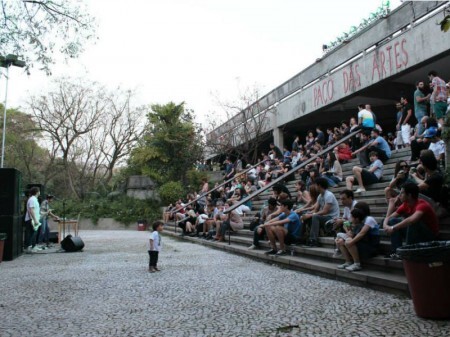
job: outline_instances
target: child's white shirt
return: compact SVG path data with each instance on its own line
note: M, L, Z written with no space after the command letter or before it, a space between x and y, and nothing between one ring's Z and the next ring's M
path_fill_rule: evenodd
M161 236L160 236L158 231L154 230L150 235L150 237L148 241L147 242L147 250L150 251L150 240L154 241L153 242L153 247L152 251L156 251L160 252L162 248Z

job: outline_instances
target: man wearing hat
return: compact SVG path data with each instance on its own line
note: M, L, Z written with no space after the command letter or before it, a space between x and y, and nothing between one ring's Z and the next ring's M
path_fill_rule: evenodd
M425 131L424 138L428 140L430 143L428 149L432 151L438 161L442 161L444 160L445 152L445 142L438 137L438 129L435 127L430 127Z

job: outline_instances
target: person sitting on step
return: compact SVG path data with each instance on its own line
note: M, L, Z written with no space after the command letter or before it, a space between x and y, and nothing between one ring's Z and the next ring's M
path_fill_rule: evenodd
M361 261L372 257L377 254L380 240L379 231L379 226L373 217L370 216L370 208L368 204L363 202L358 202L355 207L351 212L352 229L351 230L353 237L348 236L345 240L337 238L336 243L345 259L345 263L337 266L338 269L344 269L351 272L362 270Z
M370 134L371 134L371 138L368 143L364 145L360 148L352 153L352 155L359 155L360 164L364 167L369 165L368 157L370 157L370 152L376 152L378 157L382 162L386 162L391 156L391 151L389 145L385 139L380 136L380 131L376 129L373 129Z
M309 240L307 244L308 246L313 247L319 246L318 239L321 225L323 227L326 222L339 216L339 205L337 200L333 193L328 190L328 181L323 178L319 178L314 182L317 186L319 193L315 206L311 213L304 214L302 217L302 221L305 221L311 219L311 227Z
M439 234L439 225L437 216L432 206L426 201L419 198L419 187L415 184L410 182L405 184L401 189L400 198L402 203L394 213L384 219L383 228L387 234L391 235L391 252L387 257L398 259L396 252L397 248L401 247L404 239L407 245L412 244L436 240Z
M258 226L254 228L253 239L253 244L247 249L251 250L254 249L258 249L260 246L259 241L263 239L266 234L265 230L264 228L259 226L260 225L263 224L269 220L270 220L270 215L275 214L273 213L277 211L277 200L274 198L269 198L268 202L268 206L264 207L262 211L261 212L260 222Z
M359 186L355 193L361 193L366 191L365 186L377 183L381 180L383 173L383 163L378 158L377 152L371 152L369 155L371 163L369 169L365 169L359 166L354 166L352 170L354 175L346 178L346 184L348 190L352 190L354 182L358 182Z
M297 243L299 239L301 230L301 223L298 215L294 212L292 212L293 202L288 199L280 202L280 206L282 213L277 217L257 227L265 230L269 239L271 247L271 250L266 252L265 254L282 256L287 254L285 246L287 243L288 245ZM280 248L277 252L276 240L277 238L280 244Z
M386 200L388 204L387 216L390 216L401 203L398 196L403 185L408 182L412 181L409 174L410 168L405 160L399 160L396 164L394 172L394 176L390 183L388 187L386 187L384 191Z
M239 229L243 229L244 225L243 221L241 217L236 210L234 210L223 216L221 221L216 221L216 230L217 234L216 235L215 240L221 242L225 241L225 235L227 230L235 231ZM229 199L225 204L225 210L230 207L235 203Z
M432 199L434 202L439 203L443 201L441 195L444 182L444 177L440 170L439 171L438 162L434 154L431 150L422 150L419 158L420 166L424 169L425 173L423 179L419 176L416 170L411 171L411 176L418 185L420 193Z

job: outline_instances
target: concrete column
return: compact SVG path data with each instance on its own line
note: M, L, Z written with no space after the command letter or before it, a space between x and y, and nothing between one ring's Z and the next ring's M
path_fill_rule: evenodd
M274 139L273 143L282 150L283 150L284 144L283 132L281 128L279 128L277 127L273 129L273 139Z

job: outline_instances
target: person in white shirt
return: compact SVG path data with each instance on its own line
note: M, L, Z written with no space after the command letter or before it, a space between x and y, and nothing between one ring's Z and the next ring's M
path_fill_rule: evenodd
M354 182L358 182L359 186L355 193L361 193L366 191L365 186L371 184L378 183L382 177L383 173L383 163L378 158L377 152L373 151L368 154L371 162L370 166L368 170L363 168L359 166L354 166L352 170L354 175L346 178L347 189L352 190Z
M41 250L36 247L36 242L38 230L40 226L40 207L38 199L41 190L37 187L32 187L30 190L30 196L27 202L27 208L25 216L25 241L26 253L32 253Z
M152 226L153 231L150 235L147 248L148 248L149 260L149 273L153 273L160 270L157 266L159 254L162 248L162 243L160 234L163 230L164 225L162 221L155 221Z
M428 149L432 151L434 154L437 160L440 161L444 159L445 155L445 142L439 138L437 134L438 132L437 128L431 127L425 131L424 138L428 140L429 140L430 143Z

